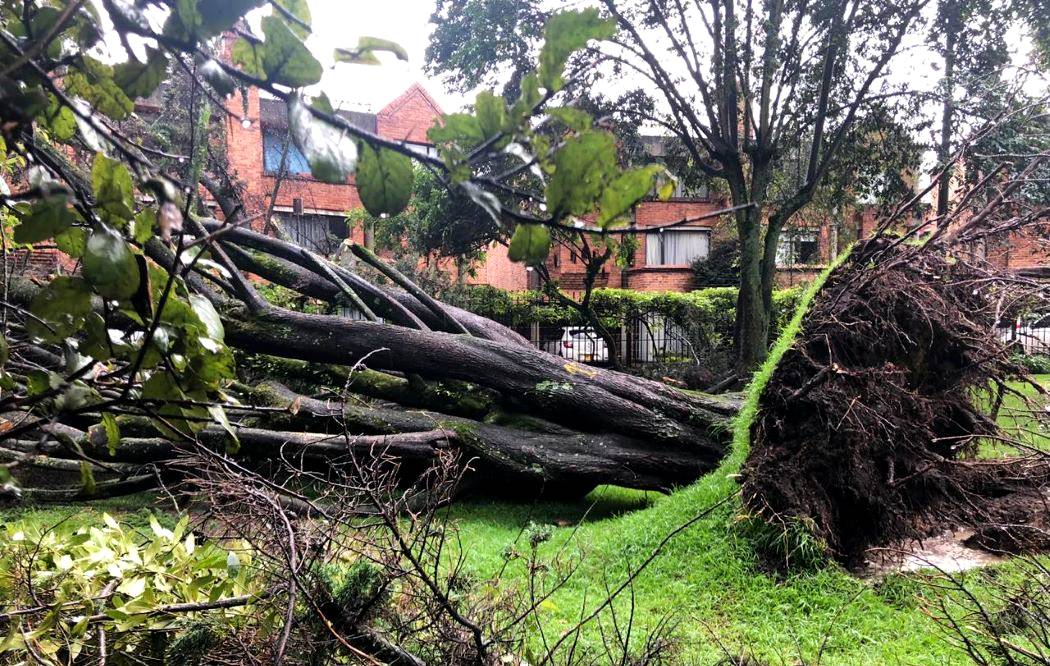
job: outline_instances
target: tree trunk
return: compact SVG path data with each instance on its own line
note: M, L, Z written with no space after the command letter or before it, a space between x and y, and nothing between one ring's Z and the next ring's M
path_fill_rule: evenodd
M948 165L951 154L952 127L954 112L954 102L953 95L955 78L957 23L954 19L957 13L954 3L949 1L949 16L944 36L945 42L944 51L945 67L942 82L944 89L944 98L942 112L940 141L937 154L939 164L946 169L938 183L937 196L937 216L943 216L948 212L950 199L951 171Z
M737 301L736 324L737 371L740 376L746 376L764 360L767 354L770 316L764 296L763 281L763 254L761 213L759 207L743 211L743 220L738 219L738 227L741 250L740 269L740 282Z

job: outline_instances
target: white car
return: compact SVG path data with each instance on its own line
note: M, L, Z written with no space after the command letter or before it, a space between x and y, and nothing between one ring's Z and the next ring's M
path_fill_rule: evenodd
M605 342L591 327L565 327L556 354L564 358L579 362L607 363L609 359L609 352Z
M1000 339L1009 344L1015 344L1027 354L1050 354L1050 314L1041 314L1018 319L1007 327L1000 330Z

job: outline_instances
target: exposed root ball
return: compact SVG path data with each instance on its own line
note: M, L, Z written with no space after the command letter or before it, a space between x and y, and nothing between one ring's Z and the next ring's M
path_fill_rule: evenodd
M989 388L1024 374L990 332L995 322L995 305L1005 292L983 269L960 260L947 259L944 252L893 248L890 241L879 239L857 249L850 261L831 277L808 316L798 340L781 361L763 395L760 412L752 428L752 449L744 470L743 498L748 511L779 527L801 522L823 540L837 559L855 564L869 546L927 534L949 522L979 527L1001 522L1003 499L1022 493L1029 505L1040 502L1048 476L1047 460L978 461L973 458L982 439L1003 437L1002 430L980 405L990 404Z

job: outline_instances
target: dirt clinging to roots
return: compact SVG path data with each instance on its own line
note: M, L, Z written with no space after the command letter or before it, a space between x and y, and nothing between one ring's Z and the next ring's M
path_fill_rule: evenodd
M752 427L752 447L742 475L745 509L777 528L800 522L823 541L838 560L856 565L869 547L924 536L944 529L946 523L972 526L980 540L1019 550L1033 550L1045 536L1048 465L1045 458L984 461L974 458L980 440L1001 441L1005 434L982 406L992 403L989 388L1024 375L1008 352L991 334L1005 286L989 279L987 269L950 257L943 251L917 252L882 238L860 247L829 279L807 317L798 339L777 367L761 399L760 413Z

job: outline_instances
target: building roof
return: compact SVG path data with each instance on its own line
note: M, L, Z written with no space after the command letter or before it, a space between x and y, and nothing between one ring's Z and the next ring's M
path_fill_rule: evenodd
M396 98L380 110L376 115L386 117L396 115L401 108L414 98L419 97L432 108L436 115L443 115L444 112L440 106L426 90L422 85L417 82L414 83Z
M260 120L262 125L267 128L282 129L288 128L288 121L286 104L283 100L260 98ZM354 126L371 133L376 133L376 114L366 112L346 110L337 110L336 114L344 118Z

